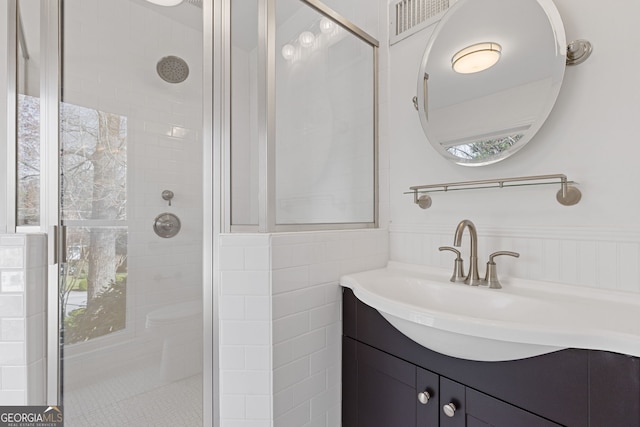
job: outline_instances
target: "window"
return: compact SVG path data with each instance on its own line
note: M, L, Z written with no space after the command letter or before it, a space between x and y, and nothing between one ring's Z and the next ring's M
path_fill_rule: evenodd
M125 329L126 319L127 239L126 215L127 133L127 118L120 115L64 103L61 106L61 190L62 220L66 228L66 263L63 268L61 280L61 304L64 315L65 343L70 344L85 341Z
M40 205L39 201L40 195L40 98L21 93L18 95L17 128L17 226L37 226L40 222Z

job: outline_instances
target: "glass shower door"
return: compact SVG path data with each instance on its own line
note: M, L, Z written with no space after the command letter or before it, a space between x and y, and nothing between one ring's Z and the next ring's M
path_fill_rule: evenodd
M61 365L62 399L65 412L65 426L121 425L126 426L201 426L202 422L202 170L193 160L202 158L202 3L192 0L168 9L142 0L62 0L62 94L60 106L60 216L63 259L60 267L59 288L62 350Z

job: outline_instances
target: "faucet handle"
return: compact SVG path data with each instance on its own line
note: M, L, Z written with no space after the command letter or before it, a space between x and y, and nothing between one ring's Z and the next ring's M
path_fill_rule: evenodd
M454 261L454 271L450 280L452 282L465 282L465 277L463 264L463 260L461 256L461 252L456 249L452 247L446 246L442 246L444 247L439 247L439 251L450 251L456 253L456 258Z
M461 258L461 252L453 247L447 246L442 246L438 248L440 252L441 251L450 251L455 253L457 257L457 258Z
M487 263L485 282L484 286L495 289L499 289L502 288L497 275L496 264L493 259L498 256L505 255L512 256L517 258L521 255L519 253L510 251L498 251L491 254Z
M520 255L519 253L511 251L498 251L489 255L489 261L490 263L494 263L493 258L498 257L496 256L506 255L518 258Z

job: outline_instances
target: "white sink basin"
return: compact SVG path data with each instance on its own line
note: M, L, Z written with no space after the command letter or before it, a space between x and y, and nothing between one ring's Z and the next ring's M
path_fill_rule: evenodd
M377 310L398 330L416 342L437 352L464 359L487 361L515 360L552 352L565 348L578 348L611 351L640 357L640 295L572 286L554 283L502 278L503 289L490 289L449 282L451 271L414 265L390 262L386 268L347 275L341 278L340 285L352 289L358 299Z

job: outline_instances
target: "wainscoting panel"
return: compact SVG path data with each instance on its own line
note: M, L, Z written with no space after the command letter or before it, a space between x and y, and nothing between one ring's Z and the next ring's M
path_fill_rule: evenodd
M490 228L477 224L479 265L482 274L490 253L501 250L520 252L520 258L501 257L496 259L499 275L508 283L508 277L557 282L581 286L640 293L640 231L629 231L616 228L607 229L577 228ZM452 253L439 251L438 246L453 246L455 227L415 225L391 225L390 230L390 260L447 268L453 265ZM466 260L469 252L468 232L466 230L461 248Z

